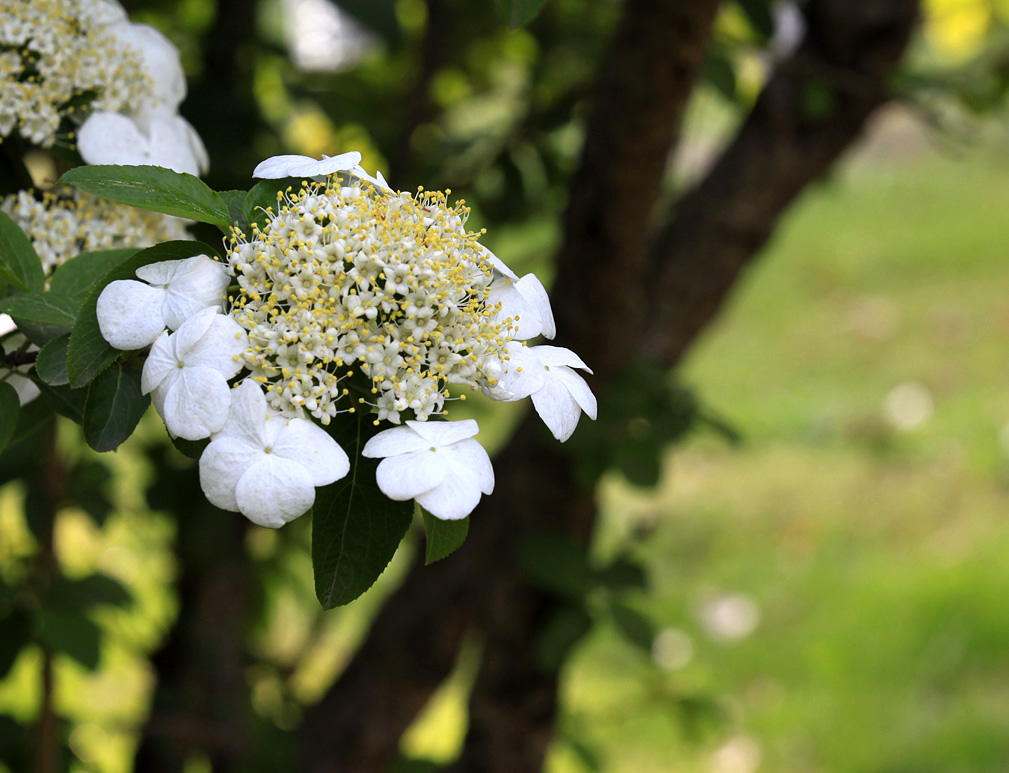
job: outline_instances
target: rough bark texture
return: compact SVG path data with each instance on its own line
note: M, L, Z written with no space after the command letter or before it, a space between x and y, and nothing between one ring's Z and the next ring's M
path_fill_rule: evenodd
M821 177L860 133L870 113L887 99L887 83L905 48L918 9L915 0L813 0L808 4L809 32L799 52L781 65L728 150L706 179L680 201L668 226L653 239L650 225L661 190L661 179L703 54L717 3L629 0L610 55L603 64L579 171L572 182L554 304L559 330L557 342L581 352L597 370L596 390L633 357L645 352L672 367L724 301L743 268L754 259L786 209L807 186ZM463 752L454 769L462 771L538 771L552 736L556 705L556 674L539 671L531 654L535 635L556 602L523 582L509 557L517 542L541 529L558 530L584 543L590 536L596 513L592 494L578 488L566 457L534 420L524 422L497 462L497 491L474 514L470 539L460 553L434 567L416 568L384 608L358 656L324 700L308 713L300 751L309 772L386 770L395 753L395 741L453 664L459 643L470 623L482 633L483 662L470 701L470 727ZM817 114L808 110L810 88L828 94L827 109Z

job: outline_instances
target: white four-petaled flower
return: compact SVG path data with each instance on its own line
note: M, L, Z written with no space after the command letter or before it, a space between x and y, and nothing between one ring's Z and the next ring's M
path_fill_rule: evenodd
M520 278L507 265L488 250L485 250L486 257L494 270L494 279L489 289L488 303L501 305L494 318L501 321L512 318L514 327L510 334L512 340L525 341L540 335L552 340L557 332L548 294L539 279L533 274L528 274Z
M209 307L221 308L230 277L224 265L206 256L200 255L182 260L153 263L137 269L136 274L143 281L129 280L117 280L107 285L98 298L96 311L100 330L106 341L117 349L134 350L150 345L166 327L176 330L195 313Z
M232 391L226 382L242 369L238 356L248 345L246 333L231 317L219 314L215 308L207 308L183 323L175 333L163 332L155 342L143 367L141 388L144 394L150 393L156 409L173 435L189 440L204 439L222 428L228 416Z
M555 438L562 442L566 441L575 430L582 412L594 420L597 414L597 401L583 378L571 368L578 368L592 372L575 353L565 348L546 345L530 347L512 341L507 347L508 358L495 384L486 386L483 391L494 400L511 401L531 397L535 409Z
M305 513L315 503L315 487L326 485L344 477L349 472L349 459L341 447L323 430L309 420L268 415L267 402L261 388L254 381L246 380L232 391L231 407L227 422L202 454L199 464L201 485L209 501L222 509L239 511L258 525L276 529Z
M389 498L399 501L413 499L434 516L448 521L466 518L479 502L482 494L491 494L494 486L494 475L488 454L473 437L480 431L474 420L451 421L407 421L406 425L383 431L371 438L363 447L362 456L381 459L376 474L378 486Z

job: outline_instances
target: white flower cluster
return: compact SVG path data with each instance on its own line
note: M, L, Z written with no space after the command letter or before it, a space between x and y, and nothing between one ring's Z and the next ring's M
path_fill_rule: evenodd
M445 193L391 191L380 174L371 177L359 166L360 154L350 153L320 161L297 156L275 157L257 167L256 177L315 177L296 192L281 193L262 228L233 235L225 264L204 256L156 264L137 270L138 280L113 281L98 298L98 318L103 336L116 348L131 350L153 345L144 367L143 384L171 434L191 440L212 439L200 460L202 487L213 504L241 512L260 525L277 527L311 508L315 487L343 478L350 468L346 455L323 428L346 413L369 409L377 426L384 421L397 425L370 438L361 453L379 459L377 486L393 500L415 500L440 519L465 518L495 483L489 457L476 440L476 421L442 421L450 385L482 391L496 401L529 397L551 432L563 442L572 434L582 411L595 419L596 400L575 368L589 370L572 351L552 346L527 346L523 341L538 336L554 337L554 322L546 291L533 274L519 278L464 228L468 210L461 204L449 206Z
M72 189L41 193L41 199L30 191L20 191L0 199L0 210L10 216L30 238L47 275L67 260L82 252L130 247L142 248L166 241L192 238L185 229L186 223L183 219L121 205Z
M145 24L131 24L117 0L11 0L0 5L0 139L16 131L35 146L48 147L59 141L70 146L70 133L79 125L77 147L86 163L152 164L198 175L207 165L206 151L194 129L176 113L187 89L177 50L161 33Z

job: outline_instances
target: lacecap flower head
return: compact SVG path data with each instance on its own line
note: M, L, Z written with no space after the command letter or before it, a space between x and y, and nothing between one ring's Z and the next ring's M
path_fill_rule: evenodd
M445 421L449 401L480 389L494 399L514 400L529 396L550 430L562 441L571 435L582 411L595 418L596 403L584 380L572 368L588 369L576 355L559 347L528 347L522 342L556 333L548 295L533 274L519 277L479 242L479 234L466 229L469 210L446 193L393 191L379 172L372 176L360 166L360 154L352 152L317 160L295 155L265 160L255 172L264 178L306 177L300 188L279 192L275 205L248 232L233 230L224 260L204 270L231 283L223 307L195 286L173 279L190 271L162 264L157 271L170 278L160 287L162 309L170 296L207 307L198 316L210 331L207 319L224 314L233 326L228 338L194 336L184 324L151 310L153 321L143 338L160 335L150 356L167 391L185 384L185 399L162 400L162 415L175 435L185 425L186 434L212 438L201 462L202 485L210 500L225 508L238 509L260 525L281 526L311 506L306 487L330 484L348 472L334 460L345 458L320 438L349 418L345 414L368 410L375 426L391 425L370 438L362 455L379 459L377 487L393 500L415 500L438 518L458 519L468 515L483 495L491 494L495 478L488 457L476 439L476 421ZM116 347L114 330L144 326L127 321L125 310L158 306L151 292L162 282L138 272L138 279L110 284L98 300L100 328ZM197 361L203 368L206 339L236 363L222 368L220 359L214 376L187 372ZM313 450L309 461L276 438L299 437ZM219 429L203 418L186 421L188 410L196 417L227 411L227 421ZM227 407L220 391L221 378L232 385ZM213 412L200 409L201 393Z

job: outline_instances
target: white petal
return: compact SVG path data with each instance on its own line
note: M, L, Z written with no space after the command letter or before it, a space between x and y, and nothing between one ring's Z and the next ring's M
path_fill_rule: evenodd
M459 466L471 472L482 492L489 495L493 492L495 482L493 469L490 458L486 451L477 440L472 438L458 442L442 450L450 455L449 456L453 465Z
M179 370L178 357L175 350L174 339L167 331L163 331L155 341L143 366L141 386L143 394L147 394L163 384L168 377L175 371Z
M0 337L17 329L15 324L10 316L6 314L0 314Z
M449 459L445 456L442 450L423 450L389 457L379 463L376 473L376 481L381 491L392 500L401 501L412 499L442 483L450 467Z
M202 336L186 351L180 352L187 366L201 365L213 368L228 379L238 374L244 366L238 356L248 348L247 334L231 316L214 313L211 318L210 324Z
M172 43L159 31L147 24L134 24L117 25L112 28L113 35L121 45L130 49L140 55L144 72L153 80L155 107L166 107L172 110L176 109L183 100L186 93L186 82L178 51Z
M216 437L230 437L262 450L266 447L265 426L268 409L264 393L259 385L250 379L246 379L231 391L231 405L226 423Z
M236 489L236 498L239 509L245 516L258 525L271 528L278 528L307 512L314 504L315 490L307 471L295 462L265 453L241 478Z
M230 278L226 267L221 263L201 254L182 261L175 274L169 282L163 313L167 324L173 330L178 328L190 317L203 309L213 306L218 309L222 308Z
M181 124L186 135L190 150L196 161L198 173L203 174L209 170L210 161L208 152L205 145L197 131L188 121L180 117L176 120Z
M596 419L597 411L597 401L584 379L572 369L565 366L553 366L549 372L557 381L561 383L590 419Z
M391 192L392 190L385 179L381 171L376 171L376 175L372 176L368 173L359 165L348 170L351 174L370 183L374 186L383 190Z
M264 453L261 449L253 447L236 439L218 437L209 444L200 457L199 464L201 486L208 500L217 507L232 511L239 511L235 493L239 480Z
M568 392L563 384L554 379L547 379L541 389L531 395L535 409L555 438L562 442L566 441L574 431L577 425L581 411L576 401Z
M253 178L277 179L287 177L310 177L330 175L336 172L350 170L361 162L361 155L357 150L331 157L325 157L321 160L299 155L285 155L275 156L265 160L258 165L253 172Z
M525 301L528 309L533 309L539 331L534 335L542 335L550 340L556 336L556 327L548 295L546 290L538 278L533 274L526 274L514 284L515 288Z
M184 358L200 341L210 328L216 316L220 316L215 308L208 308L202 310L190 317L172 334L175 350L180 359Z
M187 259L179 260L160 261L148 264L137 269L135 273L138 278L151 285L167 291L167 286L180 270Z
M479 431L479 427L476 421L471 419L456 421L407 421L406 425L431 444L435 446L446 446L476 435Z
M172 170L176 172L200 175L200 165L193 151L190 132L191 128L183 119L173 114L152 121L148 133L150 142L149 149L149 164Z
M114 0L86 0L82 4L78 14L84 28L93 28L122 23L128 20L127 14L120 4Z
M482 244L478 244L477 247L482 254L484 259L491 265L494 270L503 276L514 281L518 280L518 276L501 260Z
M506 347L507 359L504 363L504 372L499 376L497 385L493 387L485 387L483 391L493 399L504 401L514 401L528 397L542 387L545 372L542 365L531 348L523 345L519 342L510 342Z
M273 443L273 454L279 457L291 460L302 466L308 473L314 486L323 486L343 478L349 471L350 465L348 456L335 440L322 429L309 420L296 418L289 421Z
M132 280L116 280L105 287L98 298L96 311L100 330L104 339L115 348L128 351L142 348L151 344L166 327L161 311L165 294L163 290Z
M559 365L583 369L592 374L591 369L572 351L566 348L547 345L541 345L530 348L543 365L548 366Z
M149 141L132 120L118 113L98 112L88 117L77 132L77 147L83 160L88 164L142 165L151 163L149 153Z
M218 371L202 366L181 368L179 376L165 394L162 417L168 430L174 435L189 440L201 440L220 430L227 420L231 401L231 391L225 378Z
M445 520L457 520L467 517L477 505L481 497L481 490L475 476L462 468L456 468L436 487L415 497L416 501L435 517Z
M432 444L419 435L412 428L405 426L391 428L378 433L367 441L361 452L362 456L369 458L378 458L389 457L421 450L429 448Z

